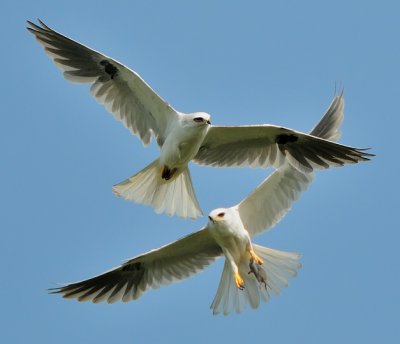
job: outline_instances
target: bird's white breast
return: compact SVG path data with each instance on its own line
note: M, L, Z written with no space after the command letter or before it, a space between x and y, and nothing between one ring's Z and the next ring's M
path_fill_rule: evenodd
M250 242L250 237L247 231L244 227L241 220L239 215L236 209L229 208L226 212L225 217L223 221L217 221L209 224L209 229L211 234L223 250L227 250L234 258L236 262L239 262L241 258L246 252L246 248Z
M181 122L177 121L168 136L161 149L160 158L161 163L170 167L171 168L184 166L196 155L205 136L208 130L209 126L184 126Z

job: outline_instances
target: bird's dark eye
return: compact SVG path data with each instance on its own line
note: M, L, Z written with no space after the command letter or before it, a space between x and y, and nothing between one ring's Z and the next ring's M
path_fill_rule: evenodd
M193 120L198 123L200 123L204 122L204 118L200 117L195 117Z
M224 217L225 213L223 212L220 213L216 215L221 218Z

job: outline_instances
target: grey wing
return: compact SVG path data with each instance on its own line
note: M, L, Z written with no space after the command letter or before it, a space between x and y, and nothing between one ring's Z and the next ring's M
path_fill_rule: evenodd
M128 260L120 266L95 277L82 281L69 284L62 287L50 289L51 293L60 293L65 298L73 298L79 301L90 301L97 303L105 301L112 303L119 301L127 302L139 298L145 291L186 278L204 269L222 254L221 249L212 238L207 229L203 229L174 242L136 257Z
M85 46L53 30L39 20L40 26L28 21L29 25L28 30L35 35L38 42L43 46L46 53L63 72L65 78L73 82L92 84L91 92L98 102L103 105L135 135L139 137L146 146L150 141L153 133L160 146L165 139L168 125L179 117L178 113L168 104L135 72L115 60Z
M343 113L344 103L341 96L335 98L328 110L323 124L319 123L309 135L287 128L270 125L264 125L229 127L211 126L198 152L193 161L200 164L215 166L241 166L264 167L273 166L277 168L288 163L300 171L306 173L312 172L316 168L328 168L334 166L342 166L347 163L356 163L360 161L366 161L371 154L367 153L362 149L341 145L328 140L338 139L339 134L327 131L331 124L332 113ZM337 122L341 122L340 116L333 116Z
M293 204L307 188L313 179L313 173L303 173L287 164L276 171L272 174L264 181L247 197L239 204L237 205L240 216L245 227L249 232L251 236L255 235L266 229L272 228L287 212ZM335 141L339 138L340 134L339 128L343 120L344 116L343 112L344 102L342 95L334 98L330 106L325 114L311 132L315 136Z
M343 90L340 95L334 97L334 98L328 109L323 117L317 124L310 132L310 135L316 136L326 140L332 141L336 142L340 137L341 133L339 129L343 121L344 117L344 105Z

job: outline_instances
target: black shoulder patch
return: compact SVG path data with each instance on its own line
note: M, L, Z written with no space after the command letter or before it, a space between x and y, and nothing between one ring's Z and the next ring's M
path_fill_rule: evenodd
M281 134L276 137L276 143L282 145L286 144L287 143L294 142L298 141L298 137L296 135L292 134Z
M112 78L113 80L116 75L117 77L118 70L114 65L107 60L103 60L99 62L103 67L104 65L104 71L109 75L110 75L111 80Z

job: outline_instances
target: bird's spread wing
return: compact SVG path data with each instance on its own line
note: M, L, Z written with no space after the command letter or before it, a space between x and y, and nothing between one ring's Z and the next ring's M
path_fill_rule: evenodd
M343 97L343 90L340 95L336 96L333 100L325 114L315 127L311 130L310 135L316 136L323 139L336 142L340 138L341 134L339 128L343 121L344 117L344 107L345 103Z
M325 122L316 126L310 135L292 130L287 128L270 125L238 126L227 127L211 126L197 154L193 160L199 164L215 166L243 166L264 167L273 166L278 168L287 162L300 171L307 173L312 171L316 168L327 168L333 166L341 166L347 163L354 163L367 160L369 155L365 150L342 145L329 141L339 138L327 131L331 126L329 113L343 113L344 103L342 97L338 96L334 100L328 110ZM342 121L338 116L334 116L335 120Z
M245 199L237 206L244 226L252 237L265 229L271 229L286 213L290 209L292 205L306 189L313 179L313 173L303 173L289 166L285 166L271 175L261 184Z
M39 20L40 26L28 21L30 26L28 30L34 34L39 43L43 46L46 53L63 72L64 77L73 82L92 84L91 92L98 102L102 104L135 135L139 137L146 146L150 141L153 133L157 139L157 143L161 146L165 139L168 125L178 118L178 113L157 94L137 73L111 58L85 46L51 29Z
M271 175L264 181L247 197L239 204L237 205L240 216L245 227L249 232L252 237L265 229L271 229L286 213L290 209L292 205L306 189L313 179L313 173L302 173L288 164L286 164ZM343 111L344 105L344 101L342 95L335 97L330 106L325 114L310 133L323 139L336 141L340 135L339 129L344 117Z
M112 303L121 300L125 302L139 298L148 289L155 288L186 278L202 270L210 264L223 253L209 233L207 229L203 229L181 239L157 249L148 252L144 254L128 260L120 266L98 276L82 281L74 283L58 288L50 289L54 293L62 293L64 298L74 298L80 301L90 301L97 303L105 301Z

